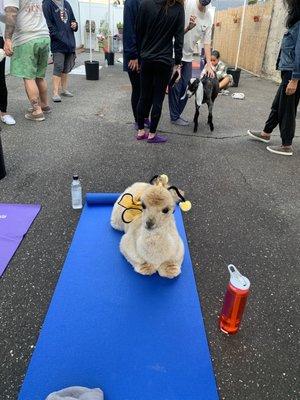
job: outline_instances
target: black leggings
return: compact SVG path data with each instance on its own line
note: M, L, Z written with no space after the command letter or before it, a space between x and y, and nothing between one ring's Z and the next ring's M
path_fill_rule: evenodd
M140 75L141 74L136 71L134 71L128 70L128 75L131 83L132 89L131 101L132 109L135 121L136 123L137 121L137 109L140 96Z
M277 93L273 102L271 112L265 126L264 131L266 133L271 133L276 127L279 123L280 132L282 141L282 145L291 146L293 140L295 132L297 108L299 103L300 95L300 84L298 81L298 86L295 94L291 96L286 96L286 88L291 78L291 72L287 71L282 73L282 82L278 89Z
M0 63L0 111L5 113L7 110L7 90L5 78L5 57ZM0 37L0 48L2 49L4 46L4 42L3 37Z
M162 107L165 95L166 88L170 80L172 67L164 63L143 61L141 65L141 93L138 105L138 126L140 130L144 129L144 120L147 116L147 112L151 107L151 118L150 133L156 133L157 128L161 115Z

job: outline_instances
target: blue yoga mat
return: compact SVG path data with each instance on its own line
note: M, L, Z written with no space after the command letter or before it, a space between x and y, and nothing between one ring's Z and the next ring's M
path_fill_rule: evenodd
M44 400L49 393L70 386L100 387L104 392L105 400L217 400L218 396L200 307L181 212L177 209L175 215L178 228L185 245L185 257L181 275L175 280L164 279L156 275L149 277L136 274L118 250L121 234L110 227L110 216L117 194L89 194L53 297L20 393L19 400Z

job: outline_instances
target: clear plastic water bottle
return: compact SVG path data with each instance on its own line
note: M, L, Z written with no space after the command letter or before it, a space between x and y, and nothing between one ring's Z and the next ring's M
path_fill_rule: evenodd
M73 178L73 180L71 186L72 207L74 209L81 209L82 207L82 190L81 183L80 183L78 175L74 175Z

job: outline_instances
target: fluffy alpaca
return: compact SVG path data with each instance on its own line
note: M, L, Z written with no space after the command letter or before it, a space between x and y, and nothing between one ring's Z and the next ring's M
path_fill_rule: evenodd
M111 224L114 228L125 232L120 243L120 250L127 260L133 267L136 272L145 275L151 275L158 272L161 277L173 278L179 275L181 271L181 266L184 255L184 246L177 230L173 213L178 198L176 192L168 189L163 184L159 183L155 185L139 182L134 184L125 191L114 205L111 218ZM129 223L124 223L122 219L124 208L119 204L125 193L133 196L134 202L141 204L140 214L136 217Z

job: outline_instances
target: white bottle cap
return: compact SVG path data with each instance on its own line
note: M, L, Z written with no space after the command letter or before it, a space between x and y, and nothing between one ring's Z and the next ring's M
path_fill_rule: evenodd
M237 269L233 264L228 265L228 267L230 275L230 283L235 287L238 289L243 290L248 290L250 287L250 283L249 279L242 275L240 273Z

